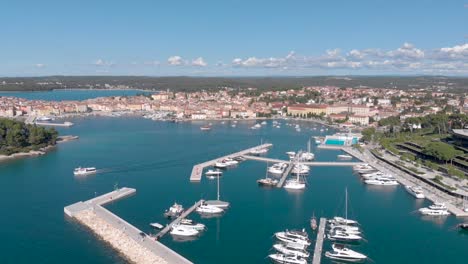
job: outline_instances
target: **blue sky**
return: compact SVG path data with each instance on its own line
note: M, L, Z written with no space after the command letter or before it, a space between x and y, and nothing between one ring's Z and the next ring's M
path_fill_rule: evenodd
M206 76L276 75L379 74L427 74L468 75L468 0L431 1L427 0L321 0L294 0L182 1L137 0L133 1L81 0L56 1L50 0L0 0L0 76L73 75L149 75L156 76L179 75Z

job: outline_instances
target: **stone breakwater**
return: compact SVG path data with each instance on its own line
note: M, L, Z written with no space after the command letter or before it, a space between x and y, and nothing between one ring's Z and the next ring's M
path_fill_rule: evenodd
M74 214L74 217L82 224L89 228L99 237L108 243L119 252L123 254L131 263L156 264L164 264L169 263L146 248L141 246L138 242L128 236L125 231L114 227L108 223L96 214L93 209L87 209ZM141 240L150 239L149 237L143 238L142 236Z

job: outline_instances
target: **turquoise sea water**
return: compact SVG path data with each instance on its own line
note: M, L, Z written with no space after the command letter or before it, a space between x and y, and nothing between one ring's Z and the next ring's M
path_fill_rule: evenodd
M0 242L0 263L125 263L124 259L84 228L64 216L62 207L112 190L115 185L137 188L137 194L108 206L110 210L146 232L150 232L149 222L166 223L162 214L175 200L187 207L201 198L215 199L217 182L204 179L199 183L190 183L189 176L193 165L213 158L267 141L275 144L267 156L286 159L285 151L305 149L309 136L325 135L310 129L311 123L301 123L301 134L283 124L281 129L273 128L270 122L260 130L249 130L253 122L240 122L236 128L217 122L213 122L213 130L208 132L199 131L203 122L181 123L157 122L136 118L76 118L72 128L60 128L61 133L81 136L79 140L62 144L55 150L41 157L22 159L0 164L0 207L2 211L0 222L2 238ZM231 202L231 208L221 218L201 219L194 213L191 217L206 224L208 229L198 240L178 243L169 235L161 239L164 243L195 263L268 263L267 256L273 243L272 233L288 228L309 228L309 218L314 212L317 217L330 217L343 212L344 202L344 188L348 188L350 199L350 216L360 221L368 241L354 249L366 254L376 263L465 263L468 258L468 234L451 229L459 220L451 216L439 219L423 218L414 211L430 202L417 201L400 187L380 188L366 186L347 167L313 167L308 178L309 187L304 192L289 192L284 189L260 189L255 181L265 175L266 163L247 161L236 168L227 171L221 179L221 198ZM82 178L73 177L72 170L78 166L95 166L107 172ZM319 161L336 160L337 151L313 149ZM324 258L322 263L332 263Z
M115 96L131 96L143 93L148 93L150 92L135 90L101 90L95 89L93 90L55 90L43 92L6 92L0 91L0 96L10 96L28 99L29 100L41 100L52 101L75 100L83 100L100 97Z

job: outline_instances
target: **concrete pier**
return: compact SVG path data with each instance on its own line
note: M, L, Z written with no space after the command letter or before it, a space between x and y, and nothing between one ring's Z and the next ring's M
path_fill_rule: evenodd
M323 248L323 244L325 236L326 220L326 218L320 218L319 226L317 236L314 252L313 258L312 260L312 264L320 264L321 260L322 252Z
M260 148L268 148L272 147L272 144L267 143L269 144L264 144L254 147L246 149L245 150L234 153L202 163L198 164L197 164L193 167L192 172L190 177L190 181L194 182L198 182L201 181L202 173L203 173L203 169L207 167L212 166L217 162L227 158L233 158L237 157L242 156L251 152L252 150Z
M283 173L281 177L279 183L278 181L277 187L280 188L282 187L286 179L290 173L294 166L294 163L292 162L291 161L288 165L288 166Z
M125 187L100 196L87 201L82 201L65 207L64 211L67 216L71 217L92 230L96 235L108 243L115 249L133 263L141 263L164 264L169 263L188 264L193 263L183 257L161 243L150 237L140 230L106 209L102 205L127 197L135 193L135 189Z
M177 218L169 224L153 237L154 238L157 240L158 240L166 234L172 229L172 226L178 224L181 220L185 218L193 212L198 207L205 201L203 200L199 200L201 201L196 202L193 206L186 210Z
M73 126L74 124L70 122L59 123L45 122L36 122L38 121L34 122L34 124L42 126L51 126L68 127Z
M300 162L296 162L298 163L310 166L352 166L364 164L363 162L350 162L332 161L328 162L310 161L302 161ZM290 161L283 160L279 159L274 159L265 157L251 156L247 155L243 155L243 157L249 160L253 160L266 162L273 163L289 163Z

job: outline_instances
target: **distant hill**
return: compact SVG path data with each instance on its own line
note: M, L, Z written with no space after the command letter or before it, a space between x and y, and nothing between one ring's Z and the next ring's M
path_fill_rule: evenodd
M240 88L253 88L273 90L294 89L300 88L304 86L328 86L349 87L353 88L360 87L383 88L412 89L421 89L430 88L436 90L443 90L455 92L468 92L468 77L421 76L338 76L294 77L156 77L134 76L48 76L46 77L8 77L0 78L0 91L36 91L57 89L78 88L106 88L106 85L127 87L138 89L164 90L169 89L177 91L215 90L223 87Z

